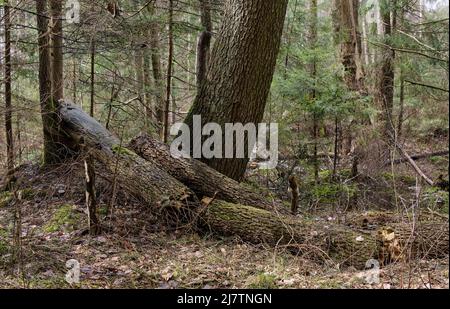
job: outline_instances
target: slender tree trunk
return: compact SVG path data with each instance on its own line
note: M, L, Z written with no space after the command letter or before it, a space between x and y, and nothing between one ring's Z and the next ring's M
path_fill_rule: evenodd
M164 107L165 103L164 98L164 86L162 72L161 56L160 39L160 29L158 21L153 21L150 25L151 55L151 59L153 72L153 76L155 89L155 103L156 123L159 130L159 134L162 140L163 139L164 111ZM157 0L147 7L151 15L158 16L156 5L159 1Z
M17 140L17 144L16 142L18 153L18 165L21 165L23 161L23 156L22 137L22 130L21 123L22 121L20 113L16 113L16 124Z
M317 0L311 0L310 5L310 13L311 21L309 31L309 42L311 49L315 49L317 47L318 33L318 13ZM319 127L319 121L318 116L316 111L313 111L313 156L314 174L315 182L318 183L319 179L319 168L318 149ZM308 64L310 76L314 81L314 84L310 94L310 98L315 106L316 100L316 88L315 81L317 74L317 62L315 57L309 65Z
M95 39L93 36L91 39L91 53L90 74L90 116L94 118L95 112L95 59L96 49L95 45L96 45Z
M404 111L405 107L405 68L401 65L400 66L400 77L399 75L400 83L399 106L399 112L397 122L397 135L396 137L397 141L401 141L403 134ZM400 19L400 23L399 27L404 27L405 12L404 8L400 8L398 13ZM399 62L401 63L401 60L403 56L399 55Z
M135 51L134 56L135 64L134 62L135 68L135 76L137 93L140 102L142 106L143 112L144 130L146 131L148 130L147 111L147 106L146 97L144 93L145 92L144 75L144 57L143 50L139 49Z
M143 67L144 89L145 111L146 119L145 121L146 125L146 129L149 130L150 124L153 120L154 119L153 114L153 107L151 95L151 88L150 67L151 63L150 59L149 50L145 48L143 58Z
M177 120L177 115L178 111L177 102L174 94L172 91L172 98L171 96L172 103L171 110L172 108L171 117L172 115L171 120L172 124L175 124Z
M173 0L169 0L169 18L168 25L169 27L168 58L167 74L166 93L165 109L164 120L164 137L163 141L166 143L168 142L170 122L169 123L170 103L172 91L172 86L173 64L173 60L174 54L173 56L174 49L173 34L173 12L174 8L173 4Z
M185 121L192 130L194 116L201 115L203 124L213 122L220 124L223 132L226 123L258 124L262 121L278 54L283 27L287 4L287 0L268 1L264 0L227 0L225 7L224 20L211 54L211 61L207 75L208 82L203 84ZM250 154L246 154L246 159L228 159L222 158L204 159L202 160L218 171L236 180L242 180L248 163ZM254 145L245 145L245 149Z
M72 74L73 80L72 79L73 101L74 103L77 102L77 84L78 80L77 69L77 60L75 59L73 59L73 70Z
M334 149L333 168L333 177L336 177L337 173L337 169L339 161L339 147L340 135L339 137L340 129L339 131L340 124L339 119L336 115L335 120L335 126L334 139L335 137L334 144Z
M51 68L52 90L52 96L54 104L58 104L58 102L64 98L63 56L63 40L62 17L62 4L63 4L61 0L50 0L51 18Z
M56 114L57 102L52 101L52 89L51 80L49 34L47 12L47 0L37 0L36 3L38 37L39 55L39 91L44 140L44 162L49 165L63 162L65 158L71 154L71 148L68 141L61 135Z
M204 81L206 76L207 67L209 62L210 56L210 48L212 36L212 28L211 11L211 7L210 0L199 0L200 4L201 12L201 22L203 30L200 35L198 40L197 53L197 88L199 92Z
M365 16L362 21L362 28L363 34L362 32L362 37L361 42L362 40L363 57L364 61L364 65L367 66L370 64L371 64L370 50L368 42L367 43L368 37L368 32L367 28L368 28L367 22Z
M134 54L135 66L135 76L137 92L138 96L140 97L142 101L144 100L143 95L144 97L144 81L143 64L144 66L143 59L143 55L142 50L136 50Z
M12 106L11 77L11 41L10 37L11 31L11 21L10 6L7 0L4 6L4 28L5 50L4 80L5 98L5 128L6 136L7 158L7 163L8 175L12 176L11 174L14 168L14 152L12 120Z
M362 48L361 37L359 29L359 0L334 0L334 22L335 34L340 45L340 52L341 60L345 69L344 81L349 89L353 91L360 91L364 88L363 84L364 72L362 61Z
M95 173L94 162L91 156L89 154L84 162L85 168L85 173L86 189L85 193L86 197L86 205L88 212L88 221L89 231L90 235L94 236L100 234L100 225L97 213L97 200L95 186Z
M397 140L399 140L402 138L403 132L404 112L405 91L405 81L404 76L403 69L401 69L400 76L400 91L399 106L399 110L397 128Z
M383 134L385 141L389 144L395 133L393 118L394 84L395 75L394 70L395 51L385 47L381 52L381 56L378 75L378 92L377 97L379 105L382 109ZM392 23L391 19L392 7L391 8L392 2L387 0L381 0L381 12L383 24L383 31L384 39L387 44L390 44L390 38L392 34ZM382 157L388 159L389 155L389 151L383 151Z
M291 41L291 37L292 33L296 20L298 5L298 0L296 0L293 7L292 16L292 21L288 20L288 23L286 29L287 29L287 33L285 34L286 38L286 53L284 61L284 79L287 79L287 75L289 64L290 57Z

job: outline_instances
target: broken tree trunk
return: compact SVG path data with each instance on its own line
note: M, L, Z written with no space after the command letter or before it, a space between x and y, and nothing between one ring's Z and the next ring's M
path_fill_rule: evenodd
M105 166L108 171L118 179L121 187L137 198L143 199L146 203L150 204L154 207L159 207L159 210L174 208L179 209L192 203L194 204L200 204L194 193L180 182L154 164L143 159L133 152L121 146L121 141L104 128L101 124L87 114L80 108L71 104L63 103L59 109L58 113L61 120L61 124L65 132L76 142L83 145L88 150L90 155Z
M358 268L364 268L366 261L373 258L390 256L390 252L403 244L407 244L412 256L418 256L419 251L440 256L448 253L448 223L428 223L429 228L422 229L420 224L412 233L408 225L392 226L387 232L381 233L384 237L381 242L376 232L356 231L346 227L322 221L303 220L258 208L230 203L212 198L206 198L201 203L194 192L153 163L142 158L132 151L122 147L121 141L115 137L78 107L66 103L61 105L58 111L62 128L76 142L89 149L89 154L105 166L124 190L138 198L156 213L176 213L183 223L195 223L204 229L208 228L216 234L237 236L244 240L255 243L265 243L272 246L283 246L295 249L299 253L316 256L345 265L352 265ZM396 242L397 246L392 245L393 238Z
M199 160L182 158L176 158L171 155L169 146L153 139L147 135L143 134L133 139L129 144L129 148L145 159L156 164L162 169L166 171L172 176L190 188L201 197L206 196L211 197L215 196L218 199L237 204L241 204L269 210L273 210L275 206L264 194L248 187L218 172ZM283 212L281 207L276 209Z

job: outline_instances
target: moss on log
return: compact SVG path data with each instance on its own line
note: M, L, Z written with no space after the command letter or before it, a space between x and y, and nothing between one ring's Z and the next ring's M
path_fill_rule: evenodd
M268 211L247 206L233 204L222 201L213 201L208 207L203 217L211 230L226 235L237 235L246 241L254 243L265 243L272 246L281 245L296 249L303 254L312 253L316 256L328 257L335 262L342 265L353 266L360 269L365 267L366 262L372 259L377 259L382 264L418 258L440 258L448 256L449 227L448 222L421 222L413 228L409 223L398 223L373 231L355 230L339 225L322 221L311 221L290 216L278 215Z

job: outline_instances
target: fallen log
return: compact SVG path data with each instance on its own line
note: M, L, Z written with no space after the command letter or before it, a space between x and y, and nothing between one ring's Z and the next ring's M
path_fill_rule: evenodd
M89 151L89 154L98 161L113 175L118 179L122 188L134 196L140 198L153 207L159 207L159 210L171 208L180 209L184 207L190 208L191 204L195 206L199 204L198 200L195 193L167 173L151 162L145 160L133 152L121 146L123 142L114 136L99 123L88 115L80 108L72 104L64 103L58 108L58 114L61 121L61 126L66 134Z
M284 246L294 249L302 254L330 259L334 262L343 265L364 268L367 261L371 259L377 259L382 264L403 260L419 258L440 258L448 256L449 228L448 222L420 222L413 228L410 224L396 223L373 231L361 230L353 230L337 224L321 221L315 221L280 215L275 215L270 212L252 207L232 204L222 201L213 201L209 206L203 217L212 231L219 231L223 235L239 235L243 240L254 243L264 243L274 246Z
M397 251L404 244L410 248L408 257L418 256L419 251L435 255L448 254L448 223L430 223L430 227L425 229L418 227L409 233L410 226L394 226L383 232L357 231L332 223L302 219L277 213L254 207L230 203L210 197L201 201L193 191L151 161L145 160L129 149L122 147L122 141L115 137L96 121L83 112L79 107L64 103L58 110L62 128L73 140L89 150L90 155L104 165L108 172L116 179L122 188L139 199L156 213L174 213L183 224L190 223L219 235L232 235L253 243L265 243L271 246L283 246L294 248L296 252L332 260L333 262L363 268L367 260L380 257L384 260L392 255L398 256ZM380 242L379 235L384 237ZM392 239L397 240L392 244Z
M429 158L436 157L442 157L450 155L448 150L443 150L445 151L441 151L429 153L420 154L412 155L409 157L413 160L416 161ZM400 159L396 159L393 161L388 161L385 166L389 166L393 164L395 165L408 162L410 161L406 158L398 158Z
M270 201L263 192L256 192L256 190L248 187L218 172L199 160L183 158L176 158L171 155L169 146L156 140L144 134L137 137L132 140L128 147L145 159L156 164L162 169L166 171L173 177L192 189L198 196L206 196L210 197L214 196L218 199L237 204L241 204L269 210L276 208L281 212L286 213L289 211L284 207L276 207L274 202Z

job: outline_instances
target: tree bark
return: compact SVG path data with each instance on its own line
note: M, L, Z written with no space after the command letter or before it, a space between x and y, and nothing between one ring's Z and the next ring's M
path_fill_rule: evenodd
M288 0L269 1L265 0L227 0L225 7L224 20L211 54L211 61L205 82L202 86L185 121L189 126L192 132L194 115L201 115L203 124L212 122L220 124L223 130L226 123L252 123L256 124L262 121L265 107L276 63ZM239 181L243 178L250 153L245 159L202 159L205 163L229 177Z
M265 197L263 193L240 184L236 181L227 177L199 161L194 159L175 158L171 155L169 146L153 139L147 135L140 135L132 140L129 145L129 148L148 161L153 162L172 176L185 185L189 187L200 197L206 196L213 197L233 203L248 205L260 208L271 210L275 208L274 203Z

